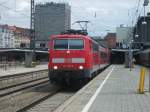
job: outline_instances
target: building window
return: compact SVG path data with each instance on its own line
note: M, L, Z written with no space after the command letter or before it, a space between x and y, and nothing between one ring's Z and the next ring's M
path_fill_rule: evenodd
M40 43L40 47L43 48L47 47L46 46L46 44L44 43Z
M25 43L21 43L20 46L21 48L25 48L26 44L25 46Z
M3 34L4 33L4 29L2 29Z

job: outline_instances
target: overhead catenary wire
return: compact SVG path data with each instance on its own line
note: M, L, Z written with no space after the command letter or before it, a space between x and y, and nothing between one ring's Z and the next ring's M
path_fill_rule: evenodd
M9 0L5 1L0 3L2 5L8 3Z
M137 19L139 10L140 5L141 1L142 0L138 0L137 9L136 10L135 19Z
M135 24L135 31L136 31L136 35L139 35L137 34L137 27L139 27L137 26L137 23L142 14L145 17L145 6L148 6L148 3L146 5L145 0L144 0L144 3L143 3L143 0L141 4L141 0L138 0L138 5L137 5L136 13L135 13L135 21L136 21L136 24ZM140 8L140 5L141 5L141 8ZM149 2L149 1L148 1ZM145 4L144 3L145 3ZM144 11L143 11L144 10ZM145 18L144 19L145 19Z
M85 15L87 16L82 16L82 20L87 20L87 18L87 17L92 15L94 17L89 20L88 18L89 21L91 21L89 25L93 25L92 26L92 30L90 27L88 30L89 32L94 33L96 29L96 27L93 27L94 26L98 24L103 24L104 27L107 27L104 29L108 29L108 27L111 27L110 26L105 24L104 26L103 22L104 24L106 20L102 17L101 18L98 14L98 12L102 12L99 10L95 11L91 9L90 11L86 10L85 9L85 8L80 5L78 6L72 6L72 8L77 9L81 8L80 9L82 10L78 11L80 10L75 10L77 13L77 11L81 13L81 12ZM105 32L107 32L103 29L99 31ZM97 23L95 23L95 20L97 22ZM112 29L113 29L115 28L110 28ZM99 22L98 22L97 21L101 21ZM75 13L74 11L73 13Z
M19 14L24 16L25 17L30 17L26 15L27 14L22 13L19 11L13 9L9 7L4 5L5 4L0 4L0 7L2 7L12 11Z
M140 1L138 8L137 19L142 15L144 8L143 3L141 3L141 0L138 1ZM140 7L140 2L141 4L142 5L141 9L139 9Z
M133 25L136 24L137 18L138 20L138 14L139 16L138 12L139 14L140 3L141 5L141 0L137 0L135 8L136 8L135 11L134 16L132 22Z
M134 15L134 19L132 20L133 24L137 25L136 24L139 18L143 13L143 8L144 10L143 4L143 0L137 0L136 5L136 7Z
M137 17L140 17L144 9L144 7L142 7L138 15L140 15Z

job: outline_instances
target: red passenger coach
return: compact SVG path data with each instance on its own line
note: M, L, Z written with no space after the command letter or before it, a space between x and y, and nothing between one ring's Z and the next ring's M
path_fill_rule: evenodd
M89 79L93 77L94 73L101 69L102 69L108 65L109 63L109 51L108 49L101 46L95 41L90 38L89 36L81 34L74 34L70 33L72 34L67 34L55 35L51 36L50 46L49 69L49 77L51 82L58 82L73 79L80 80Z

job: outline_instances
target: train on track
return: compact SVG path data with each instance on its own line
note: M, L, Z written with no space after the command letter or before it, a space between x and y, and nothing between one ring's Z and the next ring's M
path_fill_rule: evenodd
M102 69L109 65L110 57L110 53L109 49L104 47L100 45L90 37L85 34L82 30L78 31L71 30L62 34L56 35L52 35L50 38L50 48L49 53L50 51L49 62L49 66L48 64L49 70L49 76L50 82L59 83L70 80L80 80L80 81L84 80L88 80L94 77L97 72Z
M145 66L150 67L150 49L146 49L146 50L141 51L137 53L136 52L135 59L137 63Z

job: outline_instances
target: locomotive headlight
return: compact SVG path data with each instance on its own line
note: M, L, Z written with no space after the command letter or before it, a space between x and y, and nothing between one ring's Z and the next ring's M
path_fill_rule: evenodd
M83 68L83 66L79 66L79 69L82 70Z
M52 67L56 70L59 68L56 66Z

